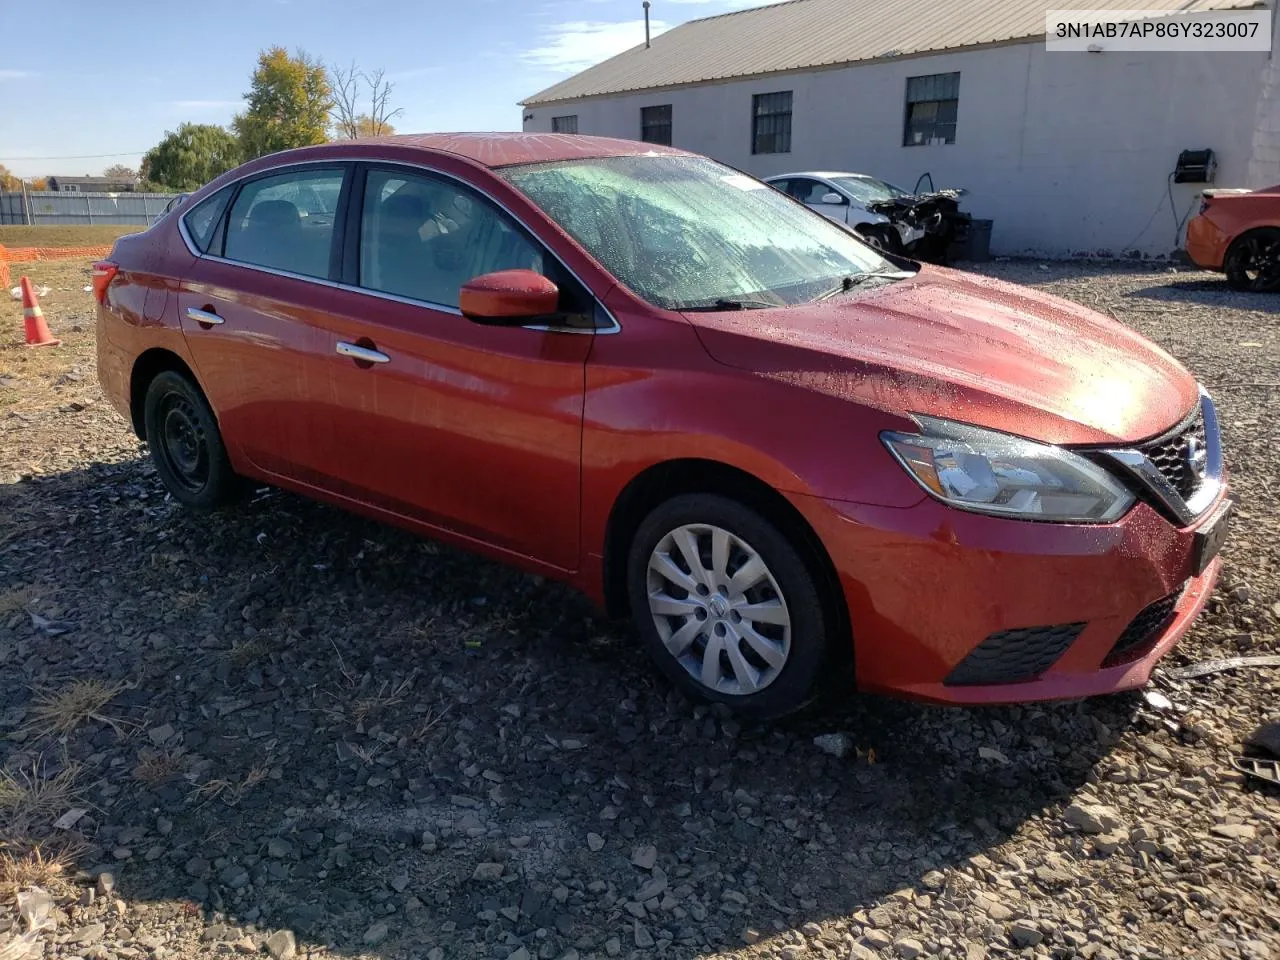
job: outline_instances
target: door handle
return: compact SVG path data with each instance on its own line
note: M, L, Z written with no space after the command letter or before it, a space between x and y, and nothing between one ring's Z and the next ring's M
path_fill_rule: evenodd
M337 354L362 362L376 364L384 364L390 361L389 356L377 350L346 342L338 342L335 349Z
M224 319L214 312L193 307L188 307L186 311L187 317L201 324L212 325L220 325L224 323Z

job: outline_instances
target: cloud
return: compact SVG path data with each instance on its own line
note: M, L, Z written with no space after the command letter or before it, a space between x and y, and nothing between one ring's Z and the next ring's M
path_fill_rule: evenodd
M31 78L37 76L35 73L23 70L11 69L0 69L0 81Z
M172 101L172 106L186 110L216 110L239 106L242 102L238 100L216 100L195 99L191 100L180 100Z
M559 72L577 72L642 43L644 39L644 23L642 18L623 22L573 21L556 24L545 30L541 45L524 52L520 58L527 64ZM668 30L671 25L659 20L652 20L650 26L652 37Z

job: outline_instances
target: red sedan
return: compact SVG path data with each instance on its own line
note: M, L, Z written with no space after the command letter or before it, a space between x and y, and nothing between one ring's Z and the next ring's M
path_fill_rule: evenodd
M756 180L697 155L637 142L553 135L496 134L401 137L309 147L256 160L215 180L143 234L122 239L97 270L99 368L105 391L147 444L172 498L197 509L229 500L247 478L289 488L577 585L612 614L628 615L660 668L687 692L762 717L799 708L850 659L858 687L953 704L1086 696L1138 687L1203 607L1218 575L1228 503L1215 406L1175 359L1128 329L1078 305L1011 284L883 256L837 225Z

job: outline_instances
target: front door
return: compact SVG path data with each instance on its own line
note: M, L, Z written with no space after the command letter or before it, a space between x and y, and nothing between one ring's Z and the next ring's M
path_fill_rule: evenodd
M369 168L358 186L351 230L359 232L358 287L335 291L328 302L329 369L326 416L335 443L331 467L344 495L562 569L575 569L578 564L581 436L586 362L594 334L478 325L462 317L457 308L461 283L483 272L523 267L543 271L562 285L562 304L586 294L559 275L542 247L487 199L451 179L394 168Z
M234 460L246 461L265 473L315 484L324 471L328 445L327 430L311 397L322 390L328 371L328 331L322 321L332 287L328 281L338 263L334 232L346 167L330 165L303 168L250 180L240 187L226 219L209 240L195 238L206 252L195 261L178 288L178 309L184 337Z
M839 203L825 203L823 198L833 194L839 196L838 192L826 183L810 178L795 178L790 181L789 192L811 209L831 219L841 222L847 222L850 207L847 199L841 196Z

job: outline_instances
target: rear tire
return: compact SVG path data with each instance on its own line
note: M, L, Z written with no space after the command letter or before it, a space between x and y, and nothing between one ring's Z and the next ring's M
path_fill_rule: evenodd
M828 658L829 619L816 573L800 550L768 520L738 502L710 494L679 495L655 508L640 525L629 550L627 580L633 623L659 670L694 699L725 704L742 715L763 719L795 712L816 697Z
M1224 270L1228 283L1233 289L1250 292L1280 291L1280 228L1261 228L1244 233L1232 243L1224 258Z
M186 506L197 509L210 509L234 499L241 489L239 478L233 471L212 410L199 388L186 375L167 369L156 375L147 388L144 406L145 435L157 473L172 497Z

